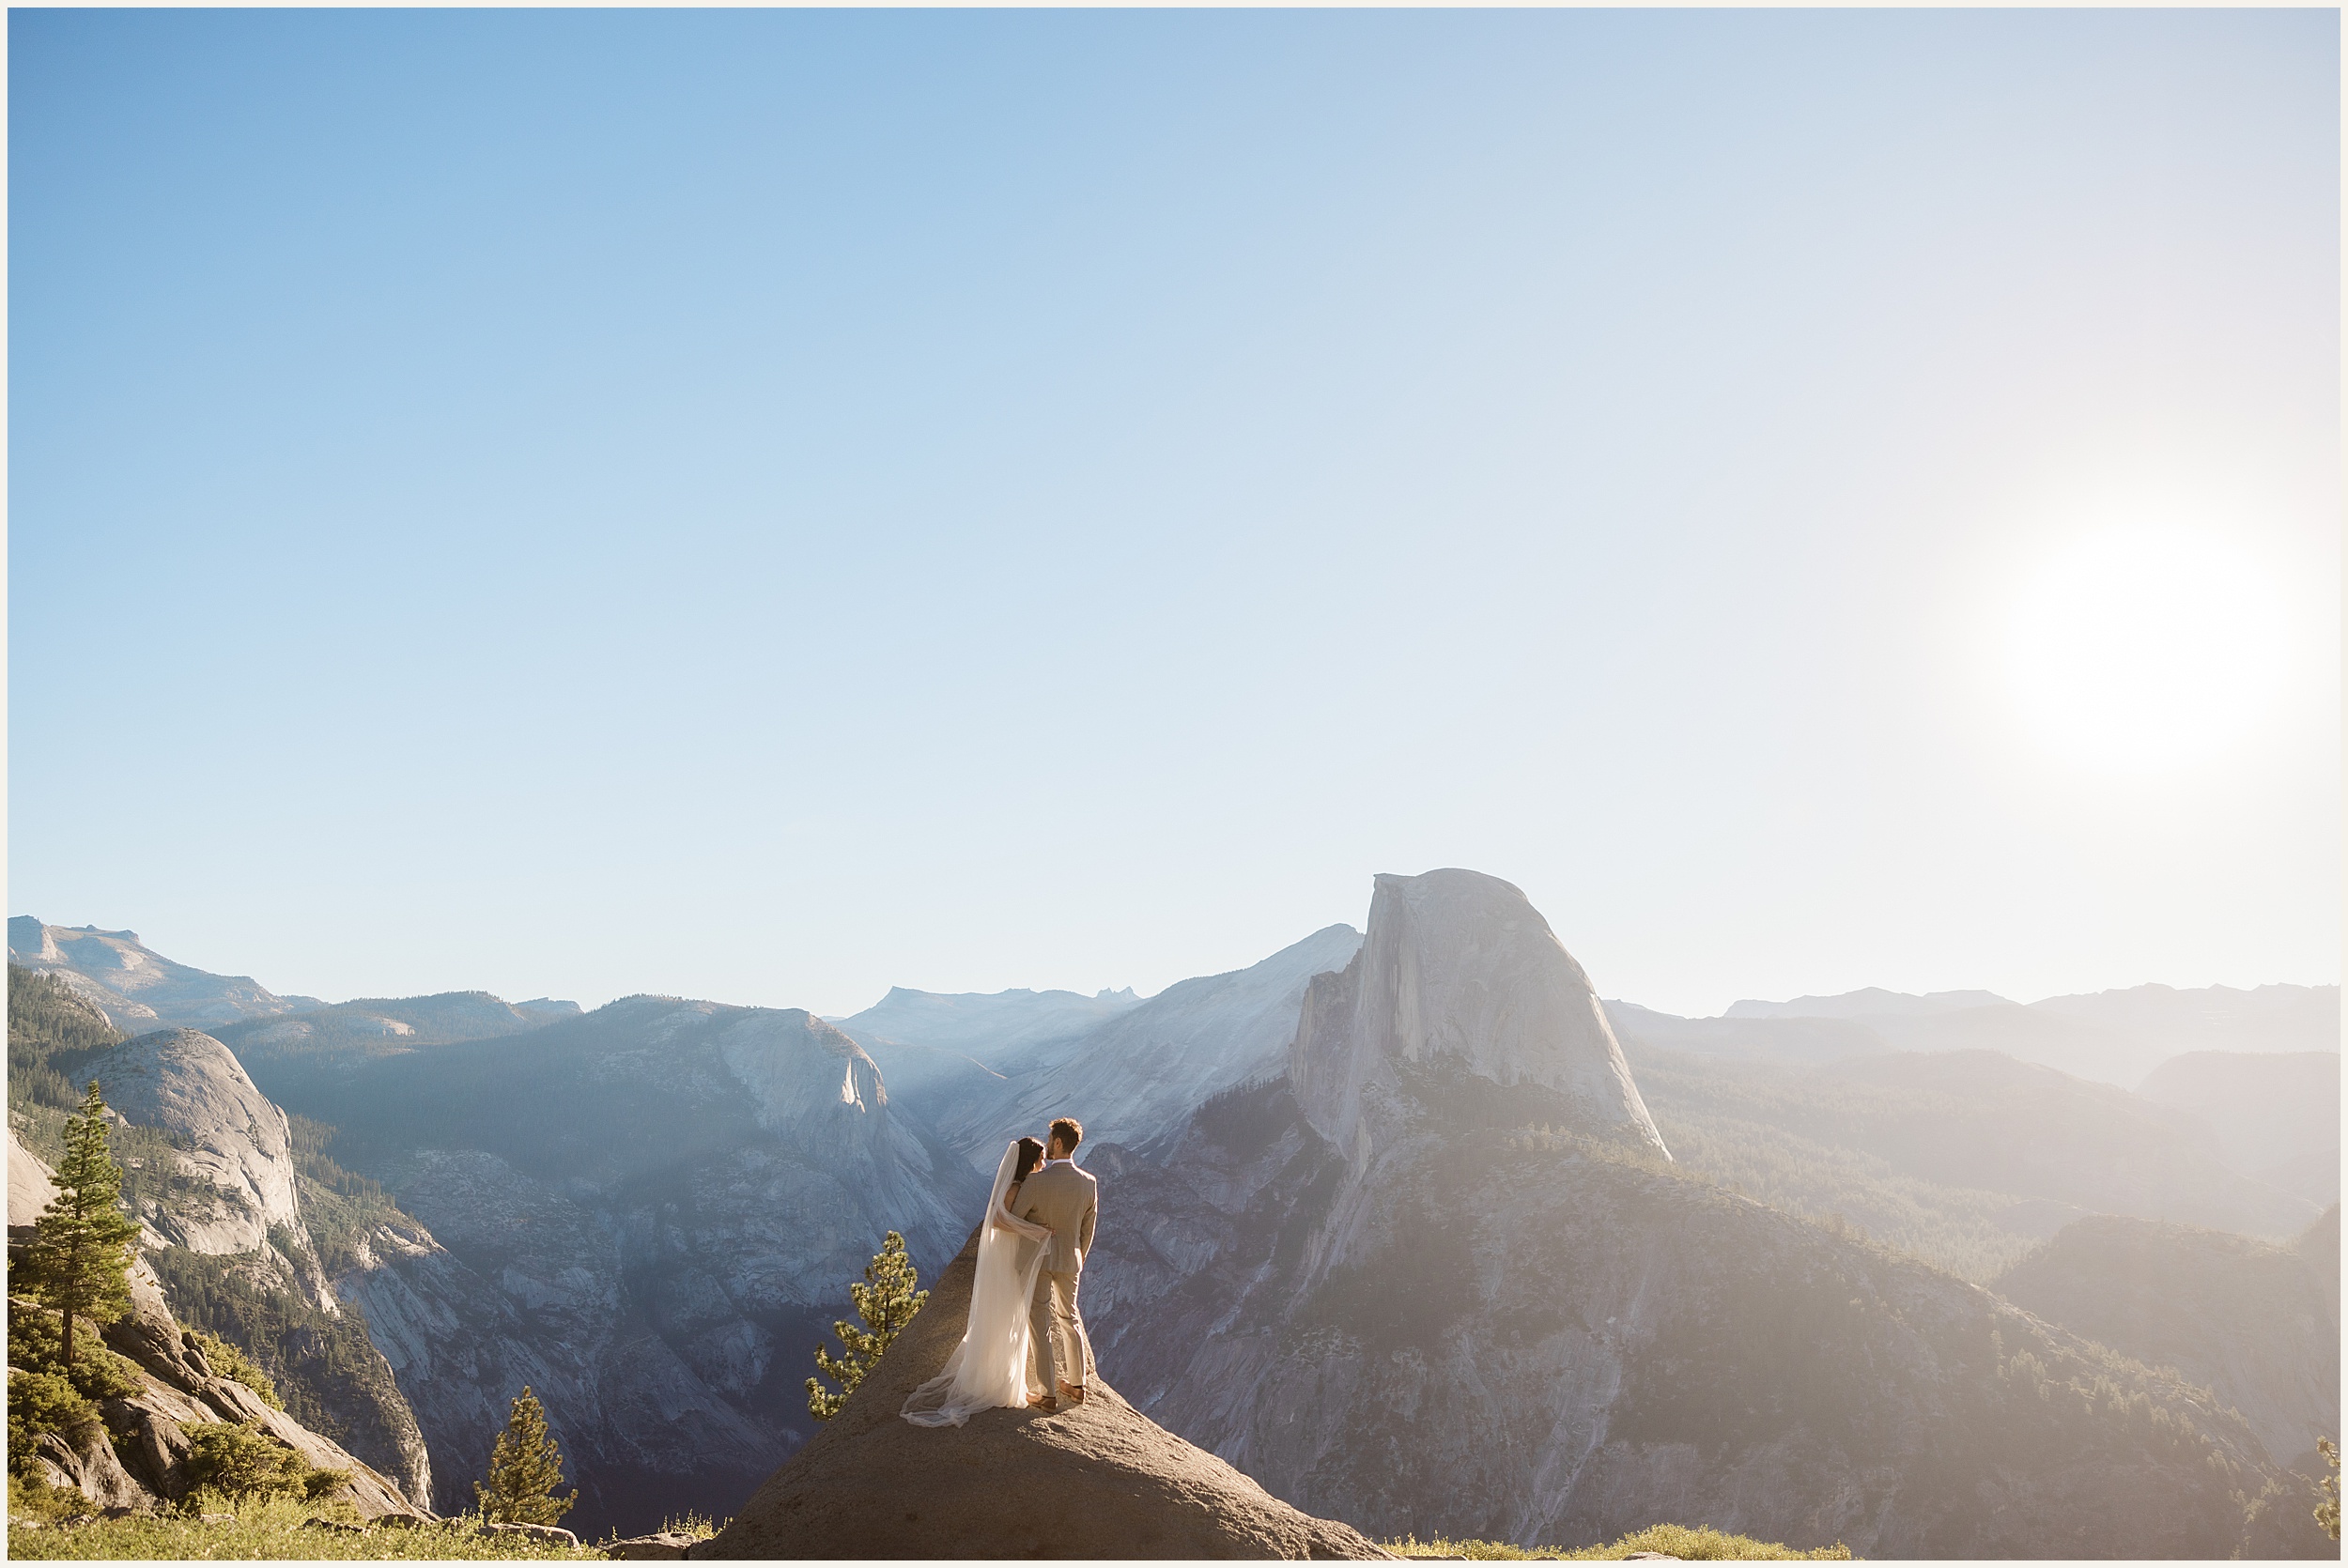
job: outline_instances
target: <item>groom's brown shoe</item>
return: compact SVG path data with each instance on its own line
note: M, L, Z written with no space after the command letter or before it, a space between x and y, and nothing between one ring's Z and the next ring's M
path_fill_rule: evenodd
M1086 1397L1086 1391L1081 1387L1060 1382L1058 1386L1060 1396L1073 1405L1081 1405Z
M1031 1396L1027 1402L1029 1407L1048 1413L1055 1412L1058 1407L1058 1403L1054 1397L1047 1394Z

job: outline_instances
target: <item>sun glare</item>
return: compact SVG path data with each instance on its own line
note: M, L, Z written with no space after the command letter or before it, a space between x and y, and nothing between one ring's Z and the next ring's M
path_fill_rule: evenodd
M2221 753L2263 715L2277 695L2284 666L2280 606L2273 584L2253 560L2219 537L2177 528L2111 528L2076 537L2047 557L2017 585L2007 629L2007 674L2021 715L2042 746L2074 765L2103 773L2144 774L2178 770Z

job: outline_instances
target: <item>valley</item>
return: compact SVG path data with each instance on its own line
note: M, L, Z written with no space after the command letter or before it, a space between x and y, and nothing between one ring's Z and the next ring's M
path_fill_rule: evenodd
M926 1282L961 1250L1004 1139L1062 1113L1082 1117L1104 1207L1084 1302L1104 1372L1142 1414L1298 1507L1376 1535L1580 1543L1676 1519L1871 1556L2327 1555L2303 1515L2314 1435L2338 1432L2337 1225L2338 988L2117 992L2022 1007L1985 993L1797 999L1694 1021L1607 1001L1509 884L1451 870L1377 880L1365 929L1334 925L1245 968L1158 992L934 994L902 988L849 1018L641 994L593 1009L472 992L324 1004L171 964L131 936L11 921L11 1128L36 1156L54 1141L62 1085L104 1084L158 1279L179 1316L248 1345L304 1421L434 1507L460 1507L519 1386L538 1391L583 1494L575 1525L634 1533L688 1507L723 1518L816 1432L800 1383L884 1231L902 1231ZM47 975L95 1016L19 1055L18 976ZM2207 1285L2173 1300L2147 1284L2183 1270Z

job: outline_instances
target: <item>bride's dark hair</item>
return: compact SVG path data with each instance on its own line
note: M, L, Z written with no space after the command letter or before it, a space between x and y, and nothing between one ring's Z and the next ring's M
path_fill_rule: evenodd
M1014 1184L1022 1181L1033 1171L1044 1153L1044 1145L1029 1136L1023 1136L1017 1140L1018 1157L1012 1179Z

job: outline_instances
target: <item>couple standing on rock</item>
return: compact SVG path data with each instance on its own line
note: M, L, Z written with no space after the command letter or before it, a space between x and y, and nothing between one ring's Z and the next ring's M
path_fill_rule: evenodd
M1085 1134L1075 1119L1063 1117L1051 1123L1047 1144L1024 1136L1010 1144L996 1174L981 1235L965 1334L940 1375L912 1391L901 1412L906 1421L921 1426L963 1425L978 1409L1029 1407L1047 1411L1084 1403L1093 1360L1075 1299L1083 1263L1094 1238L1098 1183L1071 1159Z

